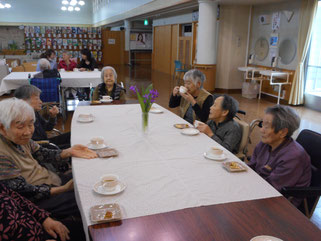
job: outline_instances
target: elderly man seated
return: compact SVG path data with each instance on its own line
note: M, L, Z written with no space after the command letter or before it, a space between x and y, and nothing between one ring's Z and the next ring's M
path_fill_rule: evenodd
M70 148L63 150L51 150L41 147L31 139L34 129L35 114L33 109L27 102L14 98L0 101L0 182L9 188L31 199L40 207L52 213L54 217L62 218L79 212L76 203L73 191L73 183L70 175L52 172L41 165L46 162L61 162L66 158L71 157L92 158L96 158L97 154L86 147L81 145L75 145Z
M237 153L242 136L242 131L238 123L233 120L237 112L238 108L238 102L232 97L227 95L223 95L216 98L214 103L210 109L209 120L207 124L203 123L199 123L197 128L227 149L233 153Z
M196 69L192 69L185 73L184 78L184 86L188 91L185 93L180 92L180 87L178 86L174 87L173 92L170 98L169 105L170 108L174 108L180 106L180 116L193 125L194 120L199 120L205 123L208 119L209 113L210 108L213 103L213 98L210 93L203 89L203 84L205 80L205 75L200 71Z
M102 96L106 96L106 95L110 96L114 100L125 100L125 92L123 88L119 85L117 83L117 74L114 68L110 66L105 66L101 71L101 77L102 83L97 86L94 90L92 100L97 100L102 99Z
M34 75L33 78L51 78L58 77L60 76L58 71L55 67L55 69L50 69L51 67L51 65L47 58L43 58L38 61L39 68L41 72Z
M50 138L48 138L46 131L50 131L55 127L57 118L56 117L59 112L58 108L54 105L49 111L49 119L45 120L40 114L39 112L42 108L42 102L40 98L41 90L35 86L31 85L24 85L15 90L14 97L25 100L27 102L28 102L35 112L35 130L33 134L32 139L36 141L43 140L49 140L50 142L55 144L62 149L69 148L70 146L70 132L66 133Z
M248 165L279 191L281 191L283 187L306 187L310 185L311 175L311 163L310 158L302 146L291 138L292 134L300 126L300 119L293 109L289 107L280 105L276 105L266 109L263 120L262 128L260 129L262 141L257 145L249 162ZM290 201L297 207L301 202L301 200L295 198Z

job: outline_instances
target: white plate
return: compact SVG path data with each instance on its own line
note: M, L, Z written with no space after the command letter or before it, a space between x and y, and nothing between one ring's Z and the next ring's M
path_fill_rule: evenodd
M126 184L120 181L119 183L114 190L110 191L105 190L102 185L102 182L100 181L96 183L93 188L95 192L96 192L103 195L113 195L117 194L121 192L127 187Z
M85 123L89 123L94 121L94 117L93 116L89 116L91 117L85 118L78 117L77 120L78 122Z
M272 236L262 235L254 237L249 241L284 241L280 239Z
M185 135L189 135L193 136L191 135L196 135L200 133L201 132L197 129L193 128L188 128L184 129L180 132Z
M150 111L148 112L153 113L159 114L157 113L163 113L163 110L159 109L160 108L151 107Z
M110 99L108 100L100 99L100 102L105 103L110 103L114 100Z
M227 158L225 154L224 153L220 155L215 155L205 152L204 155L205 158L212 160L218 161L222 161L226 159Z
M107 147L107 145L105 144L98 145L94 145L91 143L87 144L87 146L88 148L93 150L97 150Z

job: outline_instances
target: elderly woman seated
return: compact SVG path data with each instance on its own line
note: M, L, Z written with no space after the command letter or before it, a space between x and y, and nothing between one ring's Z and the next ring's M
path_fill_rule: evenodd
M192 69L185 73L184 78L184 85L188 92L184 93L179 91L180 87L178 86L174 87L169 103L169 108L174 108L180 106L180 116L190 123L193 124L195 120L199 120L205 123L208 119L210 108L213 103L213 98L210 93L203 89L203 84L205 80L205 75L200 71L196 69Z
M262 141L257 145L249 162L248 165L280 192L283 187L306 187L310 185L311 173L311 163L310 158L302 146L291 138L292 134L300 126L300 119L293 109L287 106L275 105L275 106L267 108L264 115L262 128L260 129ZM301 199L292 199L291 202L296 206L300 205Z
M41 90L35 86L31 85L24 85L15 90L14 97L21 99L25 101L30 104L30 106L34 109L35 113L35 124L34 122L35 129L33 134L32 139L36 141L44 140L48 140L52 143L56 144L60 148L62 149L70 147L70 132L66 133L50 138L48 138L46 131L52 131L57 121L57 114L59 113L59 109L55 106L54 106L49 109L49 119L45 120L40 114L39 112L42 108L42 102L40 98Z
M73 69L77 67L77 63L74 61L70 59L70 52L69 52L65 50L66 51L63 51L62 59L63 58L59 63L58 65L58 69L63 69L67 71L73 71Z
M117 79L117 74L114 68L110 66L106 66L108 67L104 67L101 71L101 79L103 83L99 84L95 89L93 93L93 100L97 100L102 99L102 96L110 96L114 100L125 100L125 91L122 87L117 84L116 85Z
M33 109L27 102L14 98L0 101L0 181L1 183L28 198L33 200L38 206L52 213L53 216L62 218L69 215L78 214L78 210L72 189L73 189L73 183L70 175L52 172L41 165L47 162L53 163L60 162L69 157L96 158L97 154L86 147L81 145L75 145L70 148L63 150L51 150L41 147L31 139L34 129L35 113Z
M81 221L64 220L64 224L51 218L48 212L38 207L30 201L11 190L0 184L0 201L1 205L0 222L0 227L2 227L0 234L0 240L13 240L17 241L34 240L46 240L60 237L60 241L71 240L85 240L85 236L82 230Z
M227 95L223 95L216 98L214 103L210 109L209 120L207 124L199 123L197 128L227 149L233 153L237 153L242 136L242 131L238 123L233 120L237 112L238 108L238 102L232 97Z
M41 72L34 75L33 78L51 78L58 77L60 76L58 71L56 70L58 69L50 69L51 67L50 62L45 58L43 58L38 61L39 68Z

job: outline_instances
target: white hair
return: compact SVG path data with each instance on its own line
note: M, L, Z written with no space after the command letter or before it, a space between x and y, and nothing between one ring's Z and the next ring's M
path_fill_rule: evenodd
M49 60L48 60L45 58L41 58L39 61L39 67L41 71L48 69L52 68L51 67Z
M113 67L109 66L104 67L101 71L101 79L103 83L104 81L104 74L105 70L109 69L112 70L116 84L117 82L117 75L116 71Z
M35 120L35 116L34 109L25 101L20 99L14 98L11 98L0 101L0 123L7 129L9 129L13 121L17 121L24 122L26 121L28 117L30 117L34 120Z
M203 88L203 84L206 80L206 78L205 76L200 70L196 69L192 69L185 73L185 74L183 78L184 81L189 80L190 80L196 85L199 81L201 84L201 88Z

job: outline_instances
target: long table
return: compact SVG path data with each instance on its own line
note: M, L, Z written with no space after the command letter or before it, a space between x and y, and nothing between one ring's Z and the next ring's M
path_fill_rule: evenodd
M183 219L192 223L200 222L207 229L211 230L212 222L221 221L226 224L237 222L241 229L243 221L251 224L253 217L267 223L282 223L293 214L294 229L300 229L300 222L314 232L318 232L317 228L302 215L268 183L249 168L247 172L239 173L229 173L222 167L222 163L204 159L203 154L208 148L219 145L206 135L186 136L182 135L179 130L172 126L176 123L184 123L184 120L167 110L159 106L164 112L160 114L149 114L149 131L147 135L143 135L141 129L141 110L138 104L129 105L93 106L80 106L75 111L71 129L71 143L87 144L92 137L103 136L108 146L115 148L119 151L119 156L108 159L87 160L73 157L73 172L75 187L76 199L82 215L85 231L89 227L93 240L100 240L97 235L102 233L112 240L141 240L135 237L135 233L146 234L147 241L150 233L144 229L132 231L133 227L144 225L148 225L151 219L161 219L151 230L161 229L166 233L171 234L170 230L189 228L179 222ZM123 221L111 224L97 225L90 220L89 210L91 206L108 203L119 203L123 210ZM127 184L127 188L122 193L112 196L103 196L93 192L93 185L100 180L101 176L108 173L115 173ZM256 233L261 234L273 233L277 236L282 237L282 226L276 231L277 227L259 224L263 226ZM92 113L96 119L91 123L78 123L76 119L78 115L84 113ZM219 215L214 218L216 209L222 209L227 215L222 221ZM239 161L233 154L223 148L228 160ZM229 211L231 205L236 206L243 215ZM288 216L276 209L279 205L290 212ZM247 233L247 237L257 234L247 228L241 232ZM127 234L133 236L118 236L127 228ZM184 239L174 238L173 240L203 240L198 238ZM197 214L198 210L205 210L202 218ZM173 224L172 218L178 220L172 228L166 222ZM295 233L288 233L289 237L296 237ZM170 240L172 239L156 239L149 240ZM259 206L252 209L253 204ZM261 214L255 211L261 209ZM302 232L307 235L310 231ZM219 238L216 240L229 240Z
M60 73L62 79L61 86L64 87L75 87L73 88L89 87L91 82L93 87L97 86L101 81L101 71L85 71L81 72L77 71L73 72L68 72L64 71ZM38 72L13 72L2 79L0 86L0 96L7 92L18 88L23 85L29 84L28 78L29 74L31 77Z

